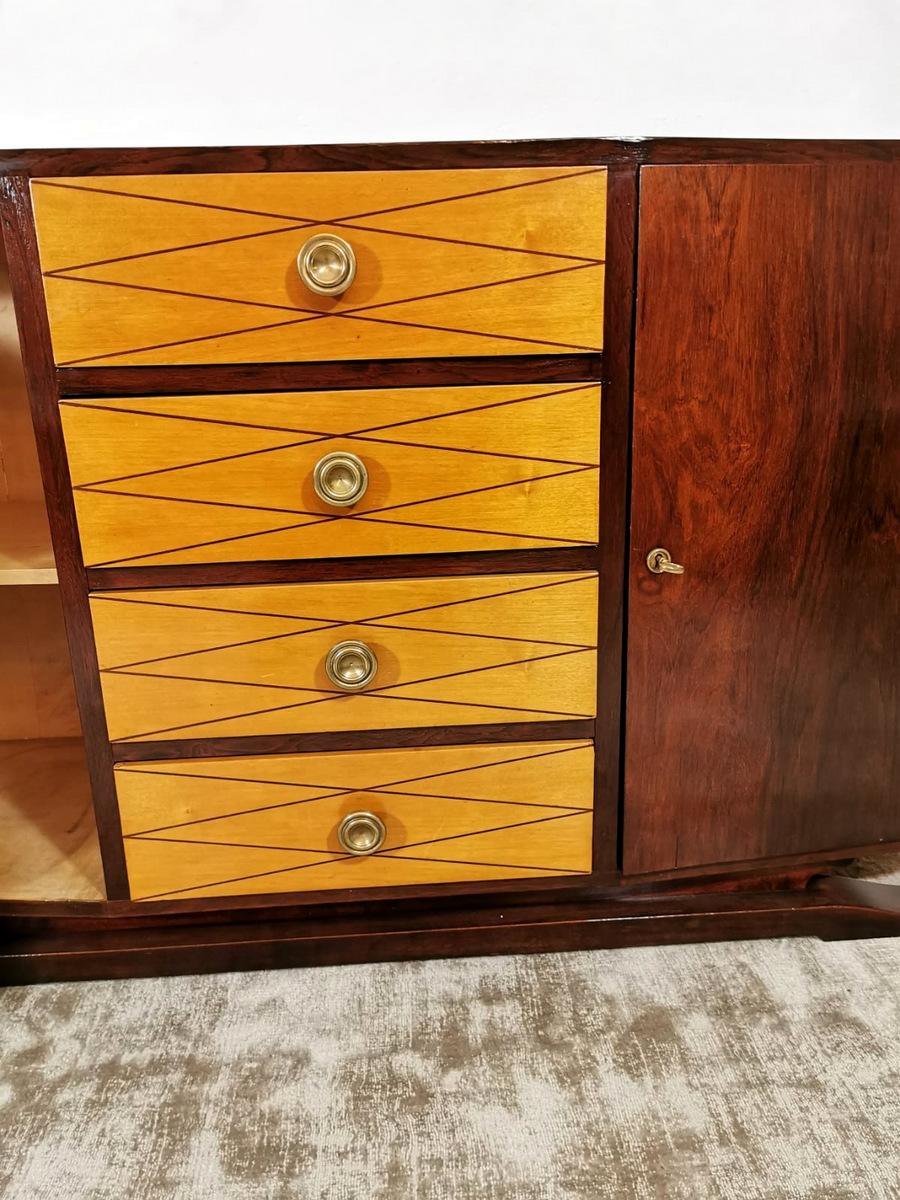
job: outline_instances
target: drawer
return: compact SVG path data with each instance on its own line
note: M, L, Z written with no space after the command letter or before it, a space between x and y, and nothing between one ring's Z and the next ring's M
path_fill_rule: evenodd
M458 883L467 881L577 876L591 871L593 784L593 749L591 743L570 741L171 761L118 766L115 772L131 895L136 900Z
M109 733L112 740L138 741L526 721L592 717L596 710L597 576L592 573L545 573L383 581L143 590L94 594L91 605ZM366 682L367 668L374 665L375 675Z
M33 180L32 195L55 360L59 365L186 364L583 352L601 349L606 170L597 166L474 170L118 176ZM310 263L312 286L346 289L320 295L302 280L297 259Z
M61 413L85 561L89 566L170 564L542 547L596 543L598 535L599 386L590 383L203 396L64 401Z

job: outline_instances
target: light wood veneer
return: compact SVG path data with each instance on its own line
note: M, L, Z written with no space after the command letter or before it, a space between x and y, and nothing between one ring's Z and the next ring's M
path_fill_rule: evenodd
M598 384L549 384L130 398L62 402L61 411L83 549L88 566L149 565L548 547L595 544L598 537L598 463L600 390ZM313 485L314 466L324 455L348 450L361 459L368 474L368 490L352 508L334 508L318 498Z
M589 742L541 742L535 743L369 751L120 765L116 774L131 891L134 899L155 899L177 895L208 896L541 877L588 873L591 863L593 788L593 748ZM382 850L365 857L348 856L337 840L337 827L344 815L361 810L376 814L388 829Z
M605 167L560 167L513 169L79 177L33 180L32 193L54 353L59 365L255 362L597 351L601 346L606 183ZM306 290L294 265L299 248L310 235L334 232L351 243L358 262L356 279L344 296L323 297Z
M596 704L596 648L597 576L592 573L538 574L241 587L165 589L95 594L90 601L111 738L143 741L180 738L524 721L593 716ZM325 674L325 659L332 646L344 640L362 640L378 658L378 674L367 690L350 694L336 689Z

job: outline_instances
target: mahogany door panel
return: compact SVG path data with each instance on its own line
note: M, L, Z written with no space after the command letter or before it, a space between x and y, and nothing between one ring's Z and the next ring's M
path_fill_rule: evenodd
M630 573L624 870L627 875L900 841L898 570L900 371L900 166L887 163L663 166L641 169L635 375L632 540ZM647 553L662 546L684 574L650 573Z

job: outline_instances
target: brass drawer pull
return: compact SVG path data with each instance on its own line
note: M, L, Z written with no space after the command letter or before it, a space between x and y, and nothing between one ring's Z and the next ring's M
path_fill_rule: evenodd
M352 285L356 272L356 257L350 244L334 234L321 234L309 238L302 246L297 257L297 268L302 281L310 291L322 296L336 296L345 292Z
M683 565L672 561L670 554L665 548L655 548L648 553L646 561L649 570L656 574L683 574L685 569Z
M342 848L351 855L360 856L372 854L379 850L385 841L386 829L384 822L375 814L368 812L355 812L347 814L341 821L337 833L338 840Z
M320 459L315 465L313 477L314 489L321 500L334 507L349 507L358 502L366 492L368 485L368 474L362 459L349 452L333 452Z
M366 687L375 677L377 670L377 658L371 649L362 642L348 640L337 644L328 652L325 667L329 680L344 691L359 691Z

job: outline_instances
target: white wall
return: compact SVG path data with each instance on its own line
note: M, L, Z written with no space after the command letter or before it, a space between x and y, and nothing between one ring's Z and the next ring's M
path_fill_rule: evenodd
M900 5L895 0L292 0L0 0L0 145L7 147L281 143L604 135L899 137L900 130Z

